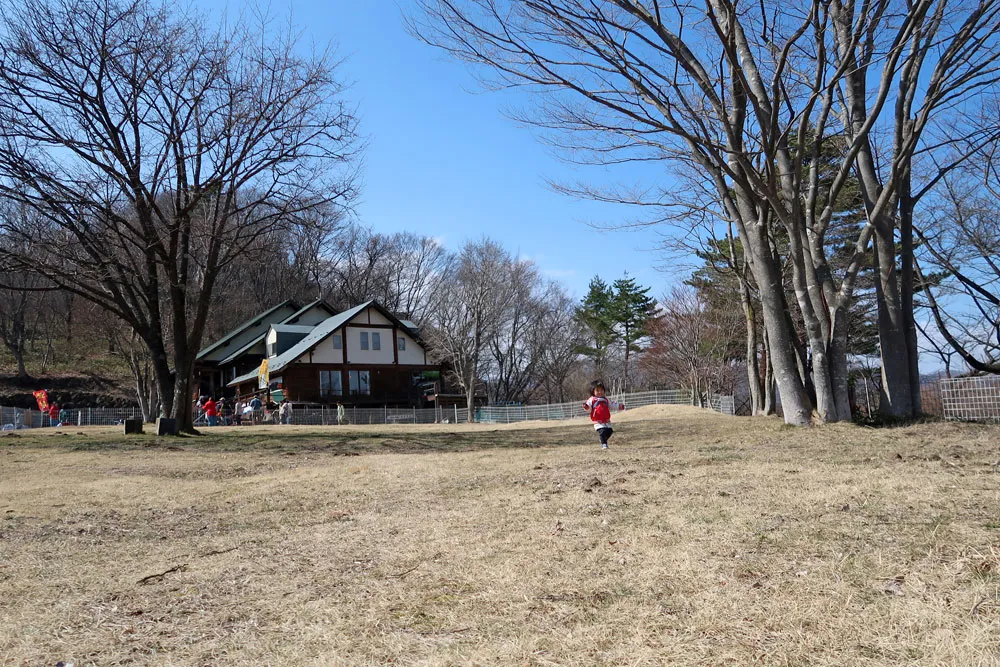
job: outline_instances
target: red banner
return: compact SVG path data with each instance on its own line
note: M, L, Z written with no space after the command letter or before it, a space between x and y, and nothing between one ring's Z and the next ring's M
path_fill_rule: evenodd
M38 390L33 392L34 398L35 396L37 402L38 408L41 412L47 412L49 408L49 402L46 390Z

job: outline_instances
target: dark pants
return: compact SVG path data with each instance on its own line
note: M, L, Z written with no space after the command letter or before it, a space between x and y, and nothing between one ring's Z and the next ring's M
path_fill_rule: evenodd
M601 444L604 445L608 444L608 440L613 434L613 428L609 427L597 429L598 436L599 434Z

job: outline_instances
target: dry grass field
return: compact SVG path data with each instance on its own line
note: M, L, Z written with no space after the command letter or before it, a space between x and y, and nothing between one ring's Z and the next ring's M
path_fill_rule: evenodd
M611 450L603 453L586 421L511 426L273 427L216 429L197 439L124 436L107 429L56 429L0 435L0 664L5 665L342 665L1000 665L1000 427L963 424L925 424L880 430L847 425L795 430L774 421L730 418L688 408L650 407L621 414Z

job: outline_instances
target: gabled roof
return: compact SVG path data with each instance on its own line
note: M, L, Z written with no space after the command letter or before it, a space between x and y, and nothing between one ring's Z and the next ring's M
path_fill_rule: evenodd
M318 299L301 308L291 315L282 320L280 324L270 326L282 332L307 332L313 329L314 325L289 325L284 323L295 320L314 307L321 306L332 315L336 313L323 299ZM266 341L267 332L265 332L217 363L221 366L231 363L257 345ZM285 304L280 304L267 312L269 313L290 302L286 301ZM268 313L252 320L255 322Z
M268 361L269 373L279 372L287 366L308 352L325 338L369 307L373 305L372 300L331 317L315 326L309 334L295 345L283 353Z
M298 304L290 298L276 305L262 313L253 317L232 330L214 343L202 349L198 354L196 359L200 359L227 344L234 338L240 335L247 329L258 324L263 322L266 318L282 308L289 306L295 308L299 308Z
M267 334L266 332L253 339L245 345L231 354L231 355L218 362L219 366L223 366L234 361L241 356L257 345L265 342Z
M281 324L285 324L293 322L312 308L319 306L325 309L332 316L338 312L322 299L317 299L303 307L288 317L282 320Z

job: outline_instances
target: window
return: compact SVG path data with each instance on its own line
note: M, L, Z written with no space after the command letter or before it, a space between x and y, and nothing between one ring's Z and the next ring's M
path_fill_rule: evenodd
M369 350L369 343L368 332L360 332L360 350Z
M333 349L342 349L342 335L338 333L333 335Z
M339 396L343 395L342 386L342 376L340 370L320 370L320 393L321 397Z
M397 338L397 347L398 351L405 351L406 349L406 339L402 337L398 337L400 338Z
M372 332L372 350L381 350L380 343L380 332Z
M349 383L351 395L370 395L370 371L365 370L361 371L351 370L349 373Z

